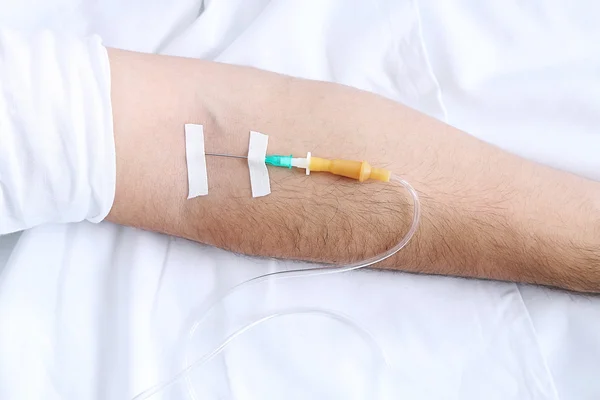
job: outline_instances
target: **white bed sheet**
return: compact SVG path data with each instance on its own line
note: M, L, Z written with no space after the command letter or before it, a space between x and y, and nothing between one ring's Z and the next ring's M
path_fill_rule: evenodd
M186 1L110 1L100 2L16 0L0 14L2 23L19 26L50 27L76 33L100 32L108 45L245 64L309 78L338 81L383 94L447 121L522 155L599 179L600 164L592 149L598 149L598 75L599 57L591 51L600 31L592 24L566 22L588 18L589 13L549 1L526 13L506 2L421 1L421 27L417 5L410 0L351 1L345 0L272 2L257 0ZM44 226L24 233L0 279L0 399L127 399L177 370L182 360L181 342L197 307L207 297L258 274L293 267L292 263L249 259L182 240L105 223L98 225L86 223L66 226ZM600 395L600 339L600 301L596 298L513 284L369 271L324 278L288 281L256 287L234 297L222 312L227 318L214 322L194 345L205 350L221 339L234 325L257 313L288 307L318 307L343 312L371 331L392 362L388 383L394 398L429 399L597 399ZM368 398L368 350L352 331L321 317L291 317L271 322L240 338L227 353L192 374L201 398L306 398L349 399ZM187 399L186 388L179 384L159 398ZM24 7L38 6L35 16ZM536 43L537 53L527 50ZM477 46L466 45L477 38Z

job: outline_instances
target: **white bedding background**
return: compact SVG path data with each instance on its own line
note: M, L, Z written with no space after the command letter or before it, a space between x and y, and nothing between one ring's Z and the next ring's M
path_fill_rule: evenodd
M12 0L2 4L0 23L19 28L48 27L77 34L100 33L108 46L238 63L314 79L331 80L374 91L433 115L518 154L600 180L600 111L600 56L597 50L600 32L593 17L600 9L592 0L568 4L557 0L524 4L516 1L306 0L269 1L263 0L161 1ZM0 276L0 399L127 399L176 372L182 361L182 343L197 308L207 297L258 274L294 267L292 263L250 259L182 240L114 225L84 223L41 227L24 232ZM600 399L600 299L523 285L361 270L350 274L266 284L241 292L220 309L222 317L194 341L195 348L209 349L248 316L290 307L317 307L345 313L371 332L392 363L385 385L396 399ZM369 399L369 350L351 329L317 316L291 316L269 322L237 340L225 354L191 374L200 399ZM186 387L178 384L157 398L188 399Z

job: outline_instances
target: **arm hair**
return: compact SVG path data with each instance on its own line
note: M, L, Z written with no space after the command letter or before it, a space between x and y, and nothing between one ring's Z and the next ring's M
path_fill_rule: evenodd
M297 79L259 70L204 61L110 50L113 87L112 95L117 157L117 194L109 219L116 222L175 235L245 254L344 264L378 254L395 245L404 236L412 216L412 201L400 187L375 182L361 184L318 172L307 177L298 171L271 169L272 195L252 199L246 162L208 156L209 195L188 201L183 124L196 122L205 126L206 151L246 154L250 129L269 134L269 153L303 155L308 150L321 157L366 160L377 166L386 167L410 181L421 195L423 218L416 236L400 254L379 267L415 272L527 282L583 291L600 291L600 184L521 159L409 108L372 94L335 84Z

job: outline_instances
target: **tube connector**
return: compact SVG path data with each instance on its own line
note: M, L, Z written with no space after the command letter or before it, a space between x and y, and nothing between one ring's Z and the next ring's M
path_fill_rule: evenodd
M371 179L385 182L389 182L391 176L391 172L385 169L372 167L368 162L336 159L332 160L316 157L312 157L309 151L306 158L293 158L293 156L277 155L267 155L265 159L265 163L272 166L289 168L296 167L305 169L308 176L311 171L322 171L331 173L337 175L355 179L361 182Z
M287 156L283 155L267 155L265 158L265 162L266 164L278 167L292 168L292 155Z
M391 171L381 168L377 168L373 167L368 163L364 161L360 161L342 160L338 159L330 160L316 157L312 157L310 163L310 171L325 171L333 174L355 179L361 182L371 179L385 182L389 182L391 175Z

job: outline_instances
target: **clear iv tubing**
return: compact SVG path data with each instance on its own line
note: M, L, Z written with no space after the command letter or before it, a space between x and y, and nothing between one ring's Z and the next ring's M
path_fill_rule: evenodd
M186 349L188 349L197 329L205 320L211 310L220 302L243 287L265 281L269 279L279 279L317 276L347 272L371 266L392 257L407 245L417 231L421 214L419 197L414 188L406 181L396 175L392 175L390 181L397 183L406 189L412 197L413 203L413 217L409 230L399 243L392 248L381 254L355 263L340 267L327 266L323 267L275 272L262 275L243 282L234 286L221 295L216 297L210 302L201 316L190 329L187 338ZM181 379L185 378L191 400L196 400L195 392L189 374L194 369L210 360L222 352L231 342L244 333L267 321L283 316L303 314L318 314L334 319L351 327L375 348L386 364L385 354L376 343L370 333L342 314L330 311L308 308L299 308L265 315L239 329L229 336L217 347L200 358L190 363L188 350L186 352L184 368L168 380L152 387L135 396L132 400L144 400L173 385Z

